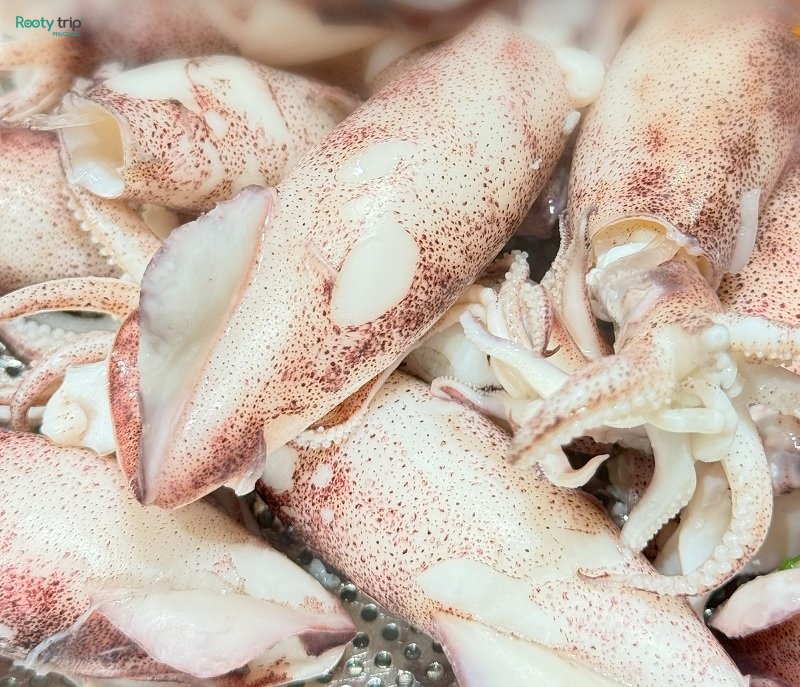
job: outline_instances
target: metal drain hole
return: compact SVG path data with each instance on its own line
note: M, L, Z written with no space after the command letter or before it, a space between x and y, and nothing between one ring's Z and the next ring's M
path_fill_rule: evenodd
M361 675L364 671L364 666L362 662L358 659L354 658L350 658L345 665L346 672L350 676L356 677Z
M386 651L381 651L374 657L374 662L377 667L384 668L391 666L392 662L392 657L390 652Z
M375 677L370 679L367 683L366 687L385 687L384 681L380 678Z
M377 606L373 604L367 604L362 610L360 615L362 619L368 622L374 621L378 617L379 613Z
M444 675L444 669L442 665L438 661L434 661L427 666L426 671L426 677L431 680L434 681L441 679Z
M414 685L415 679L414 675L410 672L406 671L399 671L396 678L396 683L397 687L411 687Z
M436 642L432 642L432 650L437 653L443 653L443 649L441 644Z
M400 633L400 629L398 625L394 623L389 623L383 628L382 632L382 636L385 640L389 641L393 641L399 638Z
M355 585L351 584L347 584L342 587L340 594L340 598L345 602L353 602L357 597L358 591Z
M412 660L416 660L420 658L422 652L420 646L415 643L410 643L405 647L404 651L404 655L407 659Z
M370 642L369 636L365 633L358 633L353 640L353 645L357 648L362 649L368 646Z

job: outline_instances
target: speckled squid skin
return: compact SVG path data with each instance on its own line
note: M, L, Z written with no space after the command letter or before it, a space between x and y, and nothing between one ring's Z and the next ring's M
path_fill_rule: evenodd
M751 675L776 681L771 683L766 683L768 687L795 687L800 684L800 615L795 615L778 625L742 638L726 640L725 645L743 671L747 671Z
M760 316L792 325L800 325L800 288L797 278L800 273L800 186L800 145L797 145L790 161L787 165L777 186L770 196L761 214L754 248L749 261L742 271L737 274L725 274L717 292L724 309L747 315ZM797 373L800 369L796 364L792 369Z
M694 460L720 461L728 478L733 506L728 530L706 560L685 574L656 580L633 576L616 582L667 593L692 595L714 590L748 562L767 533L773 501L767 460L747 406L763 402L784 413L796 413L797 380L775 366L800 355L797 328L723 309L714 291L724 272L743 257L737 238L755 189L764 203L789 157L800 122L800 38L792 31L797 4L671 0L652 4L649 13L627 39L611 67L602 93L592 108L577 143L570 185L569 222L585 231L586 274L582 278L598 315L614 323L614 355L599 358L568 380L527 418L528 422L514 437L511 461L539 462L551 478L574 487L584 483L592 471L572 469L559 446L598 425L645 428L657 461L654 479L622 528L621 544L638 551L689 501L696 485Z
M130 459L157 476L149 484L139 479L143 501L173 508L196 499L221 484L247 476L259 463L259 444L265 440L267 453L284 444L398 359L439 318L505 243L553 168L565 142L564 121L572 106L550 49L519 34L498 18L489 17L432 53L350 116L302 160L275 192L245 189L238 203L262 203L268 216L237 303L216 330L222 333L169 412L147 416L148 402L157 400L161 390L140 388L145 426L171 421L168 446ZM144 275L140 313L141 328L166 327L170 308L158 278ZM191 225L175 231L148 268L154 276L165 263L181 269L181 253L190 249ZM389 244L373 241L382 231L414 258L401 258ZM367 295L375 297L381 306L365 313L360 304ZM124 435L137 428L117 425L118 443L128 445ZM397 268L402 272L388 280L386 270ZM234 212L236 199L219 213ZM343 285L343 273L349 270L350 282Z
M728 268L739 224L740 197L747 191L760 188L762 204L776 182L800 125L800 38L792 32L792 18L775 10L780 7L789 15L789 3L763 3L750 0L695 2L688 0L673 0L654 4L621 49L609 71L600 97L587 114L573 160L568 211L573 224L592 207L587 230L588 240L617 219L643 216L658 220L668 230L680 232L690 252L707 260L706 276L715 288ZM602 145L587 145L580 142L602 141Z
M539 642L536 631L549 636L559 653L573 657L607 677L627 685L746 685L718 644L682 601L629 589L611 588L581 577L577 571L585 568L647 573L650 566L639 555L625 560L616 547L617 532L599 507L578 491L558 488L534 472L515 469L504 460L510 438L487 418L461 405L434 397L426 385L401 373L394 373L372 402L365 422L343 444L324 449L291 443L269 457L259 492L320 556L387 607L416 626L436 633L435 614L444 612L467 618L473 613L478 622ZM456 561L471 566L450 574L450 589L464 588L462 606L429 594L424 575ZM481 664L482 655L462 656L458 646L444 645L455 665ZM470 591L471 577L491 575L491 588ZM525 613L543 613L540 627L525 626ZM494 610L508 608L505 625ZM470 686L465 674L457 675L461 684ZM515 596L517 583L525 588Z
M3 249L0 253L0 295L28 285L58 278L94 275L104 277L120 273L92 242L89 233L81 229L81 223L70 204L70 196L59 160L58 139L51 134L11 129L0 133L0 198L2 202L2 218L0 225Z
M0 430L0 499L4 513L0 527L0 649L1 653L77 676L195 681L177 668L181 649L172 636L193 636L191 651L215 653L213 645L203 647L203 603L246 598L258 614L277 612L275 621L286 630L298 619L306 627L290 629L282 636L263 633L264 643L252 653L263 651L266 661L248 674L225 675L209 684L228 687L281 684L296 677L300 664L292 665L289 655L296 647L292 635L322 640L312 651L332 665L338 660L325 652L346 642L354 630L342 608L309 576L207 502L176 512L142 508L128 492L124 479L113 462L100 460L88 450L59 447L41 436ZM112 611L117 604L147 603L149 598L161 599L159 621L132 640L128 633L129 619ZM185 619L197 612L200 626L181 625L181 614L170 601L170 593L203 594L194 598L194 609L183 609ZM241 667L234 658L222 659L220 674ZM217 609L221 618L237 607ZM154 640L162 656L153 657ZM270 635L276 648L278 653L271 653Z
M360 24L324 24L309 10L290 0L144 0L133 5L123 0L47 0L40 2L25 0L8 0L0 10L4 33L13 33L13 39L0 42L0 68L14 76L17 69L24 75L29 66L34 68L31 78L0 95L0 119L6 123L19 123L30 115L49 111L70 88L76 76L88 77L104 62L115 60L128 68L160 59L219 54L239 54L275 66L301 64L355 50L376 41L386 33L386 29ZM80 36L53 36L45 29L13 29L17 15L30 18L56 16L81 18Z
M103 175L86 171L99 155L81 149L96 126L91 122L84 126L71 125L60 130L69 180L105 198L128 198L188 211L205 211L251 184L274 185L283 180L299 159L361 102L345 91L234 56L213 56L160 62L116 75L82 94L68 94L61 106L62 114L80 116L84 112L91 118L101 111L119 128L111 137L121 143L121 155L113 171Z

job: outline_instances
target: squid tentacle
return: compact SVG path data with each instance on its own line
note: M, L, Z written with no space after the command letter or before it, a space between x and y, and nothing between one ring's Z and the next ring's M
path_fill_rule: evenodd
M789 363L800 357L800 327L779 322L759 316L745 315L732 312L716 314L712 319L727 327L731 334L731 346L734 351L740 352L749 357L765 360L774 364Z
M139 214L124 201L100 198L82 188L75 186L70 190L74 196L69 203L82 229L88 233L92 240L98 244L101 254L107 256L110 263L120 267L138 283L141 279L148 264L161 245L161 241L147 226Z
M773 501L769 469L760 438L746 408L740 406L737 410L739 423L733 448L721 462L729 484L732 504L732 512L730 526L711 556L694 570L685 574L672 576L653 575L613 575L598 579L606 583L617 584L662 594L697 595L712 591L726 582L753 556L765 539L771 517Z
M41 312L57 310L73 310L89 312L97 312L111 315L124 316L137 307L139 298L139 289L137 285L114 278L76 277L45 282L21 288L0 298L0 321Z
M633 347L588 364L580 375L570 377L532 413L527 422L515 435L509 457L512 462L527 466L538 460L556 483L560 484L564 476L547 469L547 465L563 465L560 446L591 429L632 415L637 417L644 413L656 410L664 405L673 388L672 352L669 347L661 347L658 355L643 357L639 354L643 345ZM636 420L631 424L642 424Z
M59 348L24 374L13 395L11 402L11 423L13 430L24 431L28 429L28 411L51 385L62 378L68 366L97 362L105 359L109 354L114 334L108 332L90 334Z
M655 455L654 472L647 489L631 511L621 531L620 542L626 547L636 551L642 550L652 538L670 518L677 514L690 500L696 486L696 476L688 436L663 431L651 425L645 425L646 431Z

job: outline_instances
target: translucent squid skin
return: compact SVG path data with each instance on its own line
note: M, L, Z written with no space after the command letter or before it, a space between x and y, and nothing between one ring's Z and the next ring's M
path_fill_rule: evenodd
M40 435L0 430L0 496L3 506L0 540L0 652L41 670L53 669L80 678L125 678L144 681L156 680L225 686L274 685L311 677L335 665L355 629L341 606L313 578L212 505L200 502L177 513L143 507L132 497L116 465L82 449L59 447Z
M489 17L430 54L358 109L307 155L274 191L252 188L172 234L151 263L141 285L138 354L118 348L116 355L138 364L141 427L126 414L116 425L118 444L140 449L120 462L138 466L135 482L143 502L176 508L227 482L247 490L264 455L297 435L372 378L391 366L445 311L506 242L551 171L565 143L565 121L573 106L550 48L521 35L497 17ZM221 284L236 297L215 297L193 309L197 274ZM217 232L229 229L225 245L219 245ZM177 353L189 336L193 343L182 354ZM129 440L141 431L141 441Z
M436 398L425 384L396 371L376 395L359 427L341 443L325 448L297 440L270 455L257 488L282 521L290 523L313 550L392 611L441 641L463 687L535 684L552 685L747 685L716 641L682 600L632 589L617 588L583 577L579 571L610 571L653 575L649 566L641 556L626 557L616 545L617 533L599 506L577 491L555 487L540 475L510 466L504 458L510 438L486 417L456 403ZM469 640L477 637L491 638L479 651Z
M714 589L741 568L762 542L770 519L772 496L768 462L748 409L754 403L766 403L782 413L797 414L798 378L778 366L800 360L800 329L757 312L723 307L715 291L726 271L743 269L754 238L759 205L765 204L790 156L800 124L800 39L795 31L797 7L790 3L765 4L748 0L697 3L675 0L654 4L622 46L578 137L570 181L568 216L587 259L584 275L560 274L561 282L583 282L585 315L583 324L573 316L573 333L596 316L614 323L616 353L594 360L536 408L515 438L510 458L523 463L539 462L558 484L584 484L596 466L573 471L559 446L597 426L646 429L657 462L653 481L622 530L622 544L639 551L690 499L696 484L694 460L720 461L728 478L733 506L729 527L706 561L672 579L617 578L619 582L670 593L693 594Z

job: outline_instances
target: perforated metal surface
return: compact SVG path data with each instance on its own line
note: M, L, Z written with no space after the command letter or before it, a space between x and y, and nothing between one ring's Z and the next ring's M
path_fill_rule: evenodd
M370 597L325 567L303 544L292 537L262 504L251 499L266 537L303 567L322 579L326 587L338 595L358 629L357 635L347 647L339 664L332 673L311 681L291 683L292 687L309 687L326 684L331 687L457 687L452 671L440 646L429 637L389 614ZM0 687L77 687L72 680L56 673L38 674L0 657Z
M327 684L337 687L456 687L454 675L441 647L428 636L388 613L371 598L325 565L275 517L257 496L250 495L247 500L266 539L315 576L330 590L339 596L358 629L358 634L347 647L340 663L332 674L304 684L309 685ZM300 687L303 683L293 683L294 687Z
M341 660L333 672L311 681L292 683L292 687L310 687L314 685L328 685L332 687L452 687L456 685L452 671L440 646L434 643L431 638L389 614L367 595L326 566L274 516L254 493L245 499L253 514L262 534L270 543L312 574L328 589L339 596L345 609L349 612L358 630L358 634L346 648ZM0 656L0 687L77 687L74 681L57 673L37 674ZM17 361L4 355L8 352L0 346L0 367L9 361L14 368Z

